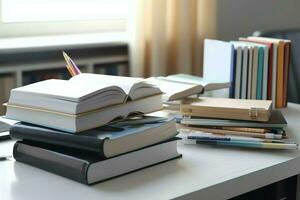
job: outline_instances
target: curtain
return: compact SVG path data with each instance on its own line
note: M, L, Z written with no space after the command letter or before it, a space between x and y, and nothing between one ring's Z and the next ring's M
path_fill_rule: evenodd
M130 42L130 59L131 75L144 77L166 75L176 73L187 73L197 75L202 75L203 43L204 38L216 38L216 0L135 0L132 7L130 19L128 25L128 30Z

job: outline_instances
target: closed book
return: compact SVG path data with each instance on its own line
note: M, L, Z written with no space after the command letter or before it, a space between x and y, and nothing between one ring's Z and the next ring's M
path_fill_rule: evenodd
M234 47L230 42L218 41L220 40L205 39L204 42L203 68L203 78L207 80L209 80L213 82L228 82L230 83L232 77L232 72L234 68ZM219 95L228 96L229 96L229 90L223 90L223 94L222 94L221 90ZM218 73L221 72L223 73Z
M120 155L112 158L106 159L102 158L98 155L87 151L77 151L72 148L63 147L39 143L25 142L16 142L14 146L13 155L16 160L47 171L85 184L92 184L142 169L148 167L180 157L182 156L177 151L177 139L174 138L170 140L125 154Z
M234 46L235 51L234 52L234 64L232 68L231 75L231 86L229 96L231 98L240 98L240 94L241 76L242 62L242 58L243 48L240 46L236 45L236 44L231 42Z
M287 106L288 96L288 82L289 76L290 60L291 43L292 42L286 42L285 45L284 63L284 74L283 91L283 107L285 107Z
M268 64L268 55L269 51L268 46L260 44L255 44L259 47L258 56L258 62L257 81L257 90L256 99L268 100L267 99L267 82Z
M272 101L264 100L235 99L219 98L202 97L196 100L192 99L188 99L181 104L180 109L182 115L187 116L193 116L209 118L235 119L241 120L260 121L268 121L271 115L271 111Z
M205 118L193 116L191 117L184 117L184 118L180 120L180 123L185 125L204 126L209 127L207 126L220 127L244 127L259 128L282 129L287 127L287 122L282 114L280 110L272 110L271 116L269 120L270 121L265 122L249 121L239 120L219 119Z
M26 140L50 144L60 146L64 146L76 149L94 152L95 153L102 157L111 157L131 151L163 141L176 136L177 132L175 125L175 120L158 117L152 117L148 116L116 123L74 134L66 132L21 122L13 125L10 130L10 134L11 138L19 140Z

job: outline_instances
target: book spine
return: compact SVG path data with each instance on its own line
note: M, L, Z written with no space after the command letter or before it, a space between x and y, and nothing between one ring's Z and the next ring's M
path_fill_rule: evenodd
M283 107L287 107L288 91L288 83L289 75L290 59L291 43L286 43L285 45L284 62L284 71L283 88Z
M51 151L37 147L32 146L28 145L18 142L16 142L13 149L13 154L14 158L18 161L56 174L82 183L87 184L87 170L89 165L86 161L73 158L69 156L62 156L62 154L55 154L51 153Z
M105 157L103 149L104 141L106 140L102 140L95 138L91 138L82 136L78 136L74 134L70 133L62 132L37 126L25 125L21 123L16 123L18 124L13 125L10 130L10 134L11 138L18 140L25 140L39 142L49 144L62 146L69 147L81 150L91 151L92 152L96 152L101 157Z
M230 71L230 79L231 85L229 91L229 96L230 98L234 98L235 88L235 74L237 62L237 56L238 52L237 51L239 50L235 49L232 51L234 52L233 55L232 63Z
M282 108L283 106L283 92L284 68L284 42L280 42L278 46L278 50L277 67L277 74L276 91L276 108Z
M273 60L273 44L271 44L270 47L269 51L268 68L268 78L267 85L268 83L267 90L267 100L272 100L272 83L273 65L274 65Z
M260 100L264 99L262 98L263 88L263 82L264 66L264 52L262 48L259 48L258 55L258 64L257 77L256 94L256 99Z

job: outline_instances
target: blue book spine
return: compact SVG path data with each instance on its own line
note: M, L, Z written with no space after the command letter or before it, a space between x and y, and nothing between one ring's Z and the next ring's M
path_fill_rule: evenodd
M232 52L233 52L232 54L230 74L230 81L231 85L229 91L229 96L230 98L234 98L235 96L235 73L236 63L237 51L233 46L232 48Z

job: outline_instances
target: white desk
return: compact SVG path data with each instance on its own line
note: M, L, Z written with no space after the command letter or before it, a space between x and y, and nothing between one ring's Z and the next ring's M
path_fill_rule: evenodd
M34 200L73 199L71 200L84 199L88 200L99 199L161 199L180 198L193 199L227 199L300 173L300 150L294 151L273 151L263 150L238 149L204 146L187 146L179 145L178 149L183 155L182 159L175 160L105 182L97 184L93 186L87 186L73 181L24 164L13 161L4 161L0 162L0 199L11 200L27 199ZM289 108L283 110L289 124L288 127L291 136L295 137L300 143L300 107L294 104L289 104ZM0 142L0 154L10 153L14 142Z

